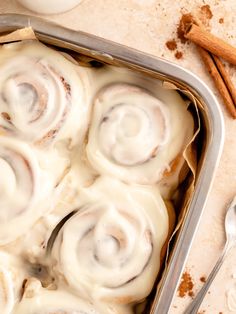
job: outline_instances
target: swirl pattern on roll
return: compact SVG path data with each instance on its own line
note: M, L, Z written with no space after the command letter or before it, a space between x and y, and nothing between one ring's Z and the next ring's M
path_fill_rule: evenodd
M193 135L193 120L184 102L176 92L168 104L163 102L144 89L130 84L113 84L107 86L100 91L95 98L93 116L89 134L89 138L87 146L87 156L93 167L99 172L103 174L111 174L127 182L135 182L145 184L151 184L159 181L164 177L170 175L176 168L180 162L183 166L184 161L182 157L183 151Z
M84 133L87 125L87 117L89 109L87 101L87 95L89 80L85 69L77 67L68 60L61 54L49 48L38 42L12 44L1 47L0 60L0 126L3 132L29 141L42 143L49 142L56 138L65 138L73 136L81 137Z
M0 190L0 244L5 244L15 239L20 235L26 232L28 227L40 216L41 208L37 208L37 204L47 191L47 187L51 193L50 185L51 184L49 175L44 177L35 154L33 150L26 144L18 140L8 137L0 137L0 167L1 171ZM39 188L40 184L44 184L40 187L40 191Z
M88 196L83 200L86 204L64 224L55 242L52 253L57 262L55 267L77 293L85 298L120 304L127 304L145 298L150 292L153 286L160 267L160 253L167 236L169 225L167 209L157 189L145 187L131 187L114 180L106 178L99 178L91 188Z

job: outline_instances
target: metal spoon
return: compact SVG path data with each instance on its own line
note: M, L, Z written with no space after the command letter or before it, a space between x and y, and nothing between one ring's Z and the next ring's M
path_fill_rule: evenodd
M46 256L50 255L50 253L51 251L58 234L61 229L68 219L70 219L77 211L76 209L68 214L56 225L52 231L50 236L47 242L46 249Z
M221 255L218 260L207 279L205 283L194 299L192 303L188 306L184 313L185 314L196 314L210 286L224 261L227 254L230 249L236 245L236 195L228 208L225 218L225 224L226 242L223 250Z

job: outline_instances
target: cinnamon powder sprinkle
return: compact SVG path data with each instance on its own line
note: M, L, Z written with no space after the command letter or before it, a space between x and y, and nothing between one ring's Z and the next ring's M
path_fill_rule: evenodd
M186 40L185 35L188 29L192 24L194 22L194 18L193 18L192 14L188 13L187 14L183 14L180 20L177 30L177 35L180 40L182 43L186 43L187 42L187 38Z
M203 276L201 278L200 276L200 281L204 283L206 282L206 278L207 277Z
M177 48L177 44L175 40L173 39L174 40L170 40L166 42L166 45L168 49L172 51L176 49Z
M175 58L177 59L181 59L183 57L183 53L179 51L178 50L175 54Z
M200 9L202 14L204 14L204 15L207 19L211 19L213 16L212 12L209 5L202 5Z
M224 22L224 18L220 18L219 21L220 24L223 24Z
M193 289L194 285L191 277L189 273L187 271L183 273L180 284L178 290L179 296L182 298L188 295L188 296L192 297L194 296Z

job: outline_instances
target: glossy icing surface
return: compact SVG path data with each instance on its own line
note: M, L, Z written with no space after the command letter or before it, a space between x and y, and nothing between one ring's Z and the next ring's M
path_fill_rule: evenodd
M76 213L66 221L58 236L52 253L56 260L56 268L63 275L74 291L88 299L111 301L115 303L129 303L143 299L150 293L160 266L160 252L167 236L169 224L167 210L157 188L129 186L107 177L96 179L94 184L83 193L80 198L81 205Z
M13 258L14 272L22 271L16 282L12 278L12 269L5 266L0 254L1 277L0 286L0 305L7 314L35 313L40 314L64 313L68 314L95 313L134 313L132 307L150 294L160 269L162 252L173 222L169 220L169 210L162 199L174 191L179 183L179 174L185 161L182 155L193 133L193 121L185 103L176 91L165 90L159 81L150 79L126 69L104 66L100 68L87 68L80 66L69 56L55 51L35 41L5 45L0 50L0 86L1 90L0 105L0 169L1 173L0 190L0 250ZM172 167L172 161L176 160L177 166Z
M137 86L128 84L114 84L105 88L95 97L92 124L89 133L89 138L87 148L88 157L94 168L101 172L116 176L124 181L148 184L152 184L160 181L163 177L165 172L171 172L171 163L181 154L190 140L193 133L193 121L191 115L187 110L186 105L178 94L170 92L168 102L161 101L149 92L149 91ZM165 94L164 89L155 90L159 97Z

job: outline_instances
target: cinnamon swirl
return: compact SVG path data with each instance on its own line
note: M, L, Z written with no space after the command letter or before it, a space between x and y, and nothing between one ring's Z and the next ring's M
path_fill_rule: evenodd
M9 135L16 136L28 141L35 142L50 142L55 138L60 139L73 137L77 140L83 137L87 125L89 108L87 98L87 93L89 89L89 80L85 69L75 65L58 52L45 46L38 42L24 42L4 45L0 49L0 128Z
M108 178L100 178L86 193L87 195L84 200L85 205L80 208L78 212L69 218L63 226L58 235L53 248L52 253L55 260L55 268L77 294L90 300L98 300L120 304L126 304L143 299L149 294L153 286L160 267L160 254L168 233L169 225L167 209L157 189L145 187L132 187Z
M26 232L27 228L33 224L38 219L42 213L42 208L38 208L38 204L43 198L45 196L51 192L52 183L49 176L44 173L40 167L34 151L26 144L13 138L0 136L0 167L1 171L0 190L0 245L5 244L16 239L17 237Z
M113 175L120 179L130 183L153 184L174 173L177 168L179 172L184 164L183 152L193 135L193 120L190 114L187 110L186 105L179 95L176 92L175 99L171 98L172 102L168 103L163 102L144 89L130 84L113 84L107 86L100 91L95 98L93 116L89 134L88 144L86 149L88 158L94 168L100 173Z

